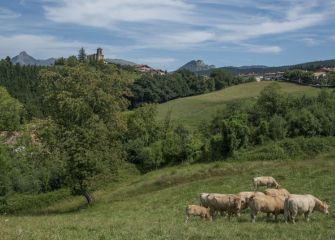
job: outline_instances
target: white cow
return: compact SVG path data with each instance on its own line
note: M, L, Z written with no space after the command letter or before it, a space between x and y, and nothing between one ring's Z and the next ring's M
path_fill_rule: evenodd
M309 222L309 218L311 213L315 210L322 212L328 215L329 213L329 207L328 205L312 195L307 194L305 195L301 195L291 194L285 199L284 208L284 213L286 224L289 220L290 221L295 224L295 219L297 215L299 215L304 214L306 221Z

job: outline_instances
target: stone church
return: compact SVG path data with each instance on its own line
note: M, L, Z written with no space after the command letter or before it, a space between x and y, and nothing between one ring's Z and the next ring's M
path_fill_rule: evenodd
M104 61L104 56L102 52L102 48L98 48L96 53L91 55L87 55L87 59L90 61Z

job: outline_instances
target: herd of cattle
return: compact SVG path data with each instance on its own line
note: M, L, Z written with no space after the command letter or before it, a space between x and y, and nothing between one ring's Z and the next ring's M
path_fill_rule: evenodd
M241 192L237 194L200 193L200 206L196 205L188 205L186 209L186 223L190 216L199 216L203 219L211 221L216 214L219 213L223 216L227 214L229 219L234 215L240 217L241 211L249 207L250 209L252 223L255 222L257 214L260 212L266 213L269 219L271 213L274 215L276 221L279 214L284 214L285 221L286 223L290 222L295 223L296 216L299 215L304 214L306 220L309 221L310 214L315 210L329 215L329 205L315 197L309 194L303 195L291 194L285 189L281 187L273 177L257 177L252 180L254 191L250 192ZM269 188L262 192L257 192L258 186L266 186Z

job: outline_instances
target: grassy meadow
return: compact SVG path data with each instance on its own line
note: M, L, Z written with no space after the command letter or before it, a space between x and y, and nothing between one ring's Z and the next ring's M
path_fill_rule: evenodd
M248 99L256 99L257 97L264 88L272 83L271 81L264 81L260 82L255 82L237 85L218 91L206 94L178 99L174 100L158 105L158 118L163 120L170 111L172 121L173 120L178 121L190 127L195 127L203 121L207 121L211 119L214 114L218 111L224 109L227 103L235 100ZM317 93L319 89L307 86L298 85L293 83L279 82L282 91L289 94L301 94L312 95Z
M312 214L311 223L306 223L301 216L296 225L283 223L283 215L279 215L279 222L268 222L263 214L259 214L255 224L250 223L250 217L247 211L238 219L234 218L230 221L220 216L212 222L203 221L195 218L184 224L186 204L198 204L198 195L202 192L212 192L233 193L247 190L251 190L251 177L258 175L272 175L286 188L292 193L311 193L335 206L335 150L325 154L302 160L236 162L232 161L204 164L184 165L162 169L140 176L134 176L126 181L106 188L95 193L97 204L91 207L85 207L85 202L80 196L63 200L46 208L32 211L15 216L0 215L0 233L1 239L8 240L30 239L35 240L79 239L83 240L120 239L265 239L289 239L302 240L311 239L316 240L335 239L335 216L331 208L329 216L316 212Z

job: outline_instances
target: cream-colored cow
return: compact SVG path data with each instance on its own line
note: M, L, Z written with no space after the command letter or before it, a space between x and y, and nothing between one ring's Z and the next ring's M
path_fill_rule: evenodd
M258 212L261 212L266 213L269 215L271 213L275 215L275 220L277 220L277 216L281 213L284 213L284 204L285 198L282 196L271 196L265 195L263 196L259 195L257 196L251 197L249 201L249 206L251 210L251 219L253 223L255 222Z
M209 209L201 206L195 205L188 205L186 208L186 220L185 222L187 223L190 217L193 216L198 216L202 218L200 219L206 219L210 221L212 221L212 216L210 214Z
M312 195L306 194L308 195L301 195L291 194L290 196L285 199L284 208L284 213L286 224L289 220L290 221L295 224L295 220L297 216L297 215L304 214L306 221L308 222L311 213L316 210L323 213L328 214L329 214L329 207L328 205Z
M256 191L259 185L260 186L267 186L269 189L270 187L279 188L280 186L279 184L273 177L269 176L260 176L262 177L257 177L253 178L252 183L253 183L254 191Z

